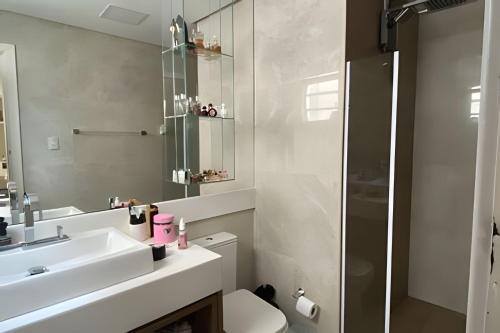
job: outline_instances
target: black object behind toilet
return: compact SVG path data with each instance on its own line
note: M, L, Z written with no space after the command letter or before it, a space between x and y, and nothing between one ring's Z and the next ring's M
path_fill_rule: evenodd
M276 308L279 309L279 307L274 301L274 297L276 292L274 287L272 285L266 284L258 287L254 292L255 295L262 299Z

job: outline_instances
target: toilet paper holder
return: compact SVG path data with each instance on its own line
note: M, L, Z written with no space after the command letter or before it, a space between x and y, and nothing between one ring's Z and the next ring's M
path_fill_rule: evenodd
M293 298L298 300L300 297L305 295L305 291L301 288L297 288L299 289L293 294L292 295Z

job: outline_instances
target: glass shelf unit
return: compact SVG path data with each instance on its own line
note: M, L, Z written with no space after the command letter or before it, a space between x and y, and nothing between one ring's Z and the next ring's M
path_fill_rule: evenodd
M163 38L162 59L163 64L165 164L167 169L165 173L166 181L187 185L233 180L235 176L235 139L234 78L232 1L214 0L200 1L188 0L163 0L163 21L162 34ZM198 42L198 47L192 42L192 31L205 33L205 39L203 46ZM203 111L209 112L213 116L202 115Z

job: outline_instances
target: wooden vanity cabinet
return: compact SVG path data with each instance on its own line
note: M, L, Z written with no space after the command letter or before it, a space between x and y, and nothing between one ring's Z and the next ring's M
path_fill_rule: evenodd
M178 310L142 326L131 331L131 333L145 333L162 332L162 329L176 322L187 320L191 325L192 329L192 333L223 333L223 319L222 296L222 292L218 292Z

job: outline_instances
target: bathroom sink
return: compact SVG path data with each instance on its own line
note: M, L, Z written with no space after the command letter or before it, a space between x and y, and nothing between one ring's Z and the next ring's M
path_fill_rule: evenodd
M67 207L57 208L53 209L43 210L43 219L54 219L69 216L80 214L84 213L84 212L77 208L73 206L69 206ZM39 220L39 214L35 210L34 215L35 221ZM24 219L24 214L21 214L21 220L23 223Z
M68 216L80 214L85 213L77 208L73 206L63 207L59 208L43 210L42 212L43 216L43 220L60 218ZM0 207L0 216L4 217L6 222L11 223L11 216L10 207L6 207ZM40 220L40 219L38 210L33 213L35 222ZM24 223L24 213L21 213L19 217L20 223Z
M153 261L150 247L133 239L113 228L106 228L70 235L70 241L37 248L25 250L21 248L5 252L0 254L0 299L2 303L0 310L0 321L79 296L152 272L153 268ZM30 275L30 271L37 275Z

